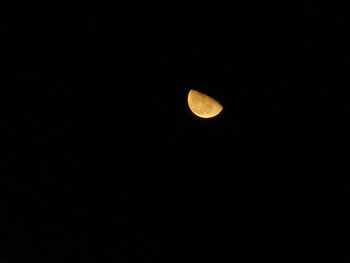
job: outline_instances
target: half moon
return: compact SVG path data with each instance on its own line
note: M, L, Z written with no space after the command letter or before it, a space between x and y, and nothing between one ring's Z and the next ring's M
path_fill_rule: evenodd
M202 118L211 118L216 116L222 111L223 107L221 104L214 99L207 95L196 90L191 89L188 94L188 104L191 111L196 115Z

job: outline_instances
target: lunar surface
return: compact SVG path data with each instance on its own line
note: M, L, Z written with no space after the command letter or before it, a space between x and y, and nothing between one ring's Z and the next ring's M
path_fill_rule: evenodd
M221 104L214 99L207 95L196 90L191 89L188 94L188 104L191 111L196 115L202 118L211 118L216 116L222 111L223 107Z

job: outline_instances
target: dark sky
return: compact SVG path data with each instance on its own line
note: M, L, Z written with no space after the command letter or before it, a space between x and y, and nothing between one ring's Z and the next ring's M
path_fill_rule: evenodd
M3 113L4 145L3 171L0 182L1 212L0 258L9 262L136 262L195 262L229 260L234 261L304 259L311 260L348 258L349 186L348 152L349 146L349 105L346 90L349 86L349 26L343 6L324 6L317 1L297 1L292 4L224 4L219 1L181 4L177 2L159 5L115 4L102 2L97 4L72 5L52 4L16 7L15 15L1 22L5 54L3 103L12 103ZM223 104L224 110L217 118L204 120L192 115L187 106L187 94L190 89L197 89L213 97Z

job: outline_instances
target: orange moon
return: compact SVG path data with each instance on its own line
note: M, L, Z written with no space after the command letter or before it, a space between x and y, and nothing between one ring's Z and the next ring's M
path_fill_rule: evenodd
M189 107L192 112L199 117L204 118L211 118L216 116L222 111L223 107L221 104L214 99L207 95L196 90L191 89L188 94L188 99L187 97Z

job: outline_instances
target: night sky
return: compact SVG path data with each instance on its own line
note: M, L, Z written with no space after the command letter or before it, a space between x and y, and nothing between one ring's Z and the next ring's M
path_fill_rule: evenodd
M208 262L265 260L283 262L290 259L315 261L326 258L328 262L349 259L349 173L348 162L350 105L346 90L350 87L349 69L350 49L349 25L344 7L324 5L316 1L295 1L291 4L239 3L228 5L225 1L201 2L196 4L164 1L160 4L121 4L100 1L94 4L74 5L53 4L17 6L15 14L0 23L4 47L2 104L11 103L2 112L3 135L0 183L0 263L27 262ZM192 114L186 104L189 89L196 89L213 97L224 106L222 113L213 119L202 119Z

